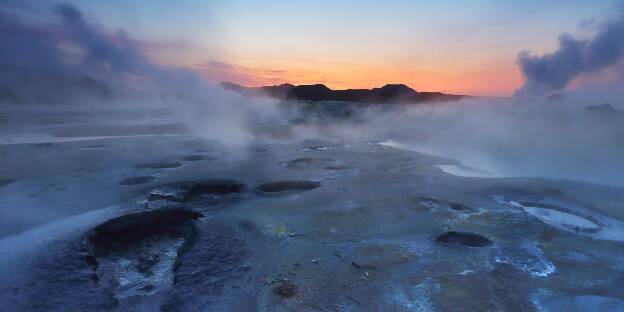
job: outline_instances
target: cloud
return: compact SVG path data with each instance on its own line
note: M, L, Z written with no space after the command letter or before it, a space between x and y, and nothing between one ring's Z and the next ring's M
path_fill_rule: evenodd
M528 52L521 52L518 56L517 62L524 78L524 83L513 95L518 98L539 97L563 90L567 87L576 79L584 75L594 74L616 64L624 58L624 11L620 10L617 17L599 26L597 32L592 38L585 40L577 39L569 35L562 35L559 39L559 48L552 53L543 55L533 55Z
M114 71L125 72L132 72L150 67L149 63L140 53L130 41L120 32L113 42L110 37L106 36L85 21L81 12L75 6L66 3L55 6L55 13L61 17L62 24L66 32L74 41L78 45L83 49L85 65L92 67L105 66Z

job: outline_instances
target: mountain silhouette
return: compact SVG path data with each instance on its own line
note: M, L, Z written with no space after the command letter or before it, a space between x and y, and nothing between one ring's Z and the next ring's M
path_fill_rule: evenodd
M366 89L357 89L333 90L322 84L304 85L280 84L282 85L255 87L247 87L240 85L226 82L221 84L225 89L232 90L247 96L267 96L279 99L286 100L323 101L341 101L371 103L413 103L454 101L466 97L462 95L445 94L438 92L419 92L403 84L388 84L380 88Z

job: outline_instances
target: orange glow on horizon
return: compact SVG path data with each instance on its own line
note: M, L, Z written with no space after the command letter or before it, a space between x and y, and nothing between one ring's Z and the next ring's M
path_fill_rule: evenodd
M190 67L201 73L204 78L212 82L230 82L252 87L289 83L297 85L321 83L333 89L355 89L379 87L388 84L405 84L418 91L439 92L458 94L488 96L511 96L513 92L523 82L514 62L499 61L489 65L482 70L467 67L435 68L424 68L417 70L395 66L382 65L338 63L340 64L301 62L294 64L282 64L270 67L253 64L239 64L220 62L210 62L206 64L194 65Z

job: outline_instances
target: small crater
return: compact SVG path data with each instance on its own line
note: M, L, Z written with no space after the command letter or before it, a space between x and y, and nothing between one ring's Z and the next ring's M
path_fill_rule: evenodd
M298 286L292 282L287 281L284 281L280 282L272 288L272 292L276 295L283 298L290 298L296 295L298 291Z
M493 241L486 237L481 235L472 233L464 232L449 231L441 235L436 238L436 242L443 244L458 244L463 246L472 247L485 247L493 244Z
M186 155L188 156L184 156L181 158L185 161L193 162L196 161L200 161L206 159L204 156L200 155Z
M95 272L94 280L109 288L119 302L121 310L127 310L130 306L126 306L136 295L146 298L168 289L174 284L175 265L179 256L184 249L188 242L192 240L196 232L193 221L201 217L200 213L182 209L169 209L135 213L112 219L96 227L87 233L83 246L88 255L83 259Z
M322 185L318 182L314 181L279 181L273 182L265 183L258 185L256 189L261 192L268 193L272 193L290 191L303 191L315 189Z
M173 237L185 236L186 232L181 230L180 226L184 225L188 222L199 218L203 215L199 213L183 209L165 209L131 214L112 219L96 227L87 235L92 254L96 256L104 255L114 251L125 249L135 243L152 236L156 236L169 235Z
M453 203L449 204L449 206L452 210L459 211L463 211L470 210L470 208L461 204L457 203Z
M336 160L329 158L302 157L288 161L285 165L287 169L319 169L336 170L340 169L326 169L329 168L338 168Z
M187 197L190 198L200 197L206 195L210 196L213 195L225 195L233 193L241 193L244 189L244 185L235 181L231 180L204 180L206 181L196 182L191 184L188 188L188 193Z
M427 197L418 197L413 199L414 202L421 207L424 207L428 209L436 208L439 204L439 201L433 198Z
M156 178L152 176L138 176L136 177L130 177L123 180L118 183L121 185L127 186L145 184L154 181Z
M463 204L457 203L449 203L448 206L450 209L464 213L468 213L468 214L477 212L477 210L471 207L467 206Z
M182 164L178 162L155 162L151 163L145 163L137 164L136 167L140 169L168 169L177 168L182 166Z
M187 202L197 200L204 198L214 199L216 197L234 193L242 193L245 188L244 184L238 182L233 180L223 179L212 179L194 182L181 182L159 187L151 191L148 197L148 201L164 200L178 202Z

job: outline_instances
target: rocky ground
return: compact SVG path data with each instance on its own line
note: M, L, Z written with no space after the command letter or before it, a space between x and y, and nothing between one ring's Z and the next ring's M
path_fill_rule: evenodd
M0 170L0 311L137 311L620 311L624 309L624 188L561 180L490 176L463 166L457 161L430 156L373 141L346 142L322 140L257 141L241 150L225 148L218 143L182 133L174 136L144 136L67 140L61 142L0 145L3 164Z

